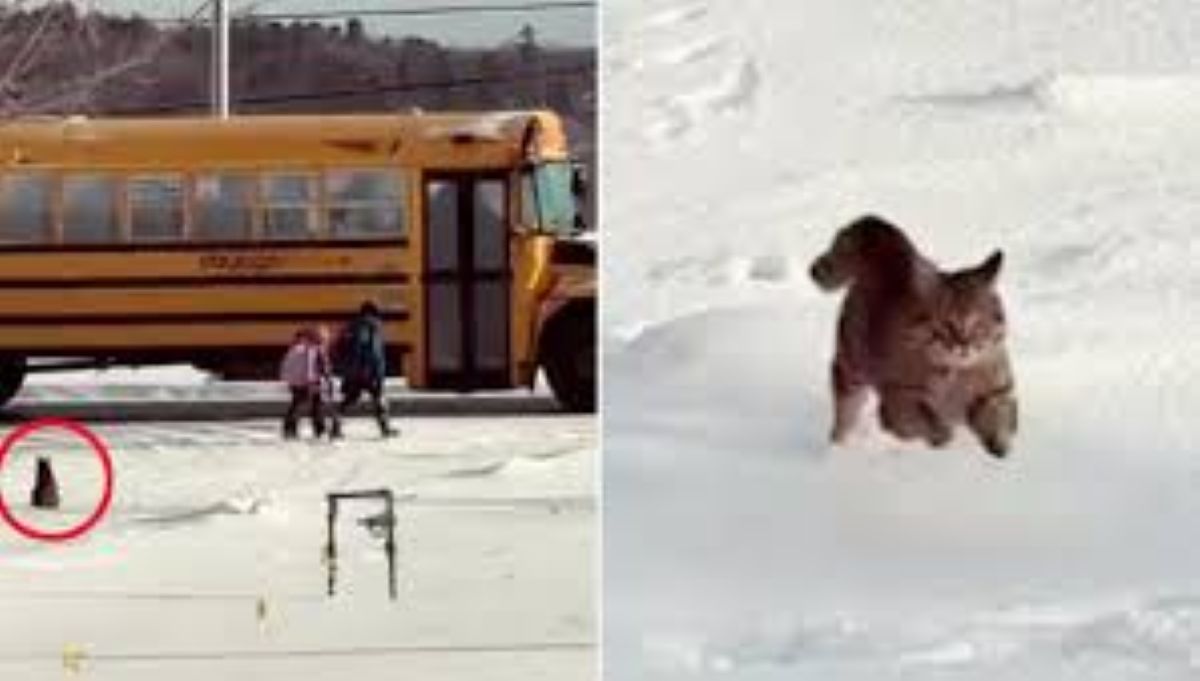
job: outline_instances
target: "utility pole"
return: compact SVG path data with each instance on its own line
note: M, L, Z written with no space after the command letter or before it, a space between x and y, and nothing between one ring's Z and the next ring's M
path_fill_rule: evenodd
M229 118L229 13L228 0L212 0L213 11L212 24L211 67L210 65L211 89L210 96L213 116L220 118Z

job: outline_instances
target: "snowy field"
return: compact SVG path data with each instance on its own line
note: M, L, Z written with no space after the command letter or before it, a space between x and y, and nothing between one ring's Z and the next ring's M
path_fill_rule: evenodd
M20 414L101 415L93 429L111 445L117 486L111 513L88 538L63 546L32 544L5 528L0 537L0 678L34 681L74 678L102 681L244 679L271 681L399 678L548 680L592 678L595 665L595 419L546 413L544 397L526 410L511 398L497 414L471 407L471 401L402 397L397 405L400 438L381 441L368 417L351 419L344 443L281 442L277 418L236 419L237 391L253 404L271 399L272 387L211 385L183 373L149 373L141 387L129 372L90 390L71 377L40 378L16 407ZM60 529L95 505L99 466L76 442L46 434L15 449L0 472L0 488L21 520ZM357 521L382 510L368 502L341 506L339 524L338 595L325 597L325 493L388 486L398 495L398 600L389 603L383 546ZM27 506L35 457L49 455L64 497L59 512L33 511ZM171 414L169 399L203 396L192 419L154 420L155 403ZM112 417L125 400L138 403L139 420L125 424Z
M1200 5L1180 0L809 0L605 2L604 430L605 666L608 678L623 681L693 679L945 679L1082 680L1191 679L1200 674L1200 437L1200 362L1195 355L1200 313ZM1021 430L1009 461L993 461L965 436L943 451L898 445L868 423L847 448L830 449L828 371L838 299L818 292L805 271L839 227L865 212L876 212L904 226L920 249L948 268L978 263L995 247L1008 255L1001 278L1021 406Z

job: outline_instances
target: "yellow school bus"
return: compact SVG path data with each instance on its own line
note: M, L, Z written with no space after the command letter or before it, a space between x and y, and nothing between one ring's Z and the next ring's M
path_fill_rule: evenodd
M568 151L562 121L550 111L466 114L245 116L232 118L86 119L77 117L0 122L0 401L12 399L28 373L94 366L189 363L228 379L274 377L280 355L298 327L317 324L339 326L369 299L383 310L390 372L405 376L410 389L460 391L531 387L541 367L561 405L572 410L592 410L595 403L595 249L575 212L581 182Z

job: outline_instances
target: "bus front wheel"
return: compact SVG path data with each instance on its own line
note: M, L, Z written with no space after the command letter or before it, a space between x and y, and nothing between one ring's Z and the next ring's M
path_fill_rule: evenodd
M15 397L22 386L27 372L26 360L22 357L0 357L0 405L5 404Z
M550 386L557 400L567 411L581 413L594 412L596 407L596 348L595 325L592 319L583 315L572 315L558 322L549 334L543 347L543 367Z

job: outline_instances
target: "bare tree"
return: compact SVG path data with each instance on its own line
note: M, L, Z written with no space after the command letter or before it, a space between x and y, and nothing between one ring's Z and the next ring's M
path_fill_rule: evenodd
M0 4L0 119L34 114L90 112L96 108L97 95L100 89L122 79L138 79L182 32L178 30L161 30L142 18L113 20L91 10L80 15L74 3L68 1L48 3L29 9L24 8L27 3L19 0ZM210 3L204 1L184 23L197 21Z

